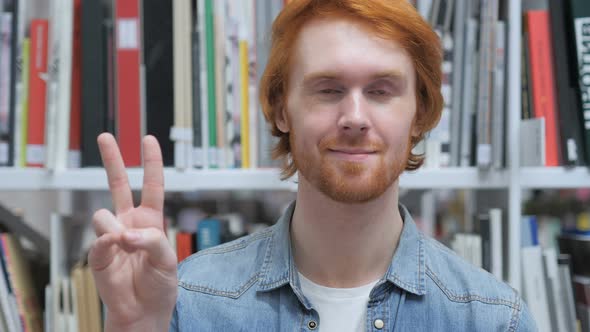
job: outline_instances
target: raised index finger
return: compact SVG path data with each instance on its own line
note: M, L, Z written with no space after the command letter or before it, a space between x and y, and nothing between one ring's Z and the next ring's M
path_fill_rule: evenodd
M102 133L97 139L103 163L106 170L114 207L117 214L125 212L132 208L133 208L133 203L131 191L128 183L128 179L123 160L116 142L113 136L108 133Z
M142 206L154 209L158 211L163 211L164 195L164 187L163 162L160 147L156 138L149 135L143 139L143 151L144 173L142 195Z

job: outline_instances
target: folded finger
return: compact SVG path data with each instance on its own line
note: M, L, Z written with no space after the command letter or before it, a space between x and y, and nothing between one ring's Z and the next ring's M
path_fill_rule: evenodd
M176 255L163 231L156 228L151 227L149 228L136 229L124 232L122 236L123 241L126 245L135 249L145 250L148 254L148 261L155 267L165 269L176 269L177 263L177 259Z
M107 233L119 233L124 232L125 228L113 214L109 211L105 209L102 209L95 212L92 219L93 228L94 228L96 236L99 237Z
M121 233L107 233L96 239L91 248L88 255L88 263L93 271L100 271L104 269L109 266L112 262L118 249L118 245L121 241Z

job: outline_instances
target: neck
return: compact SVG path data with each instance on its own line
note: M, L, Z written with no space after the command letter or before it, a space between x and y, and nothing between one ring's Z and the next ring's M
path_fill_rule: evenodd
M370 202L354 204L336 202L315 189L307 180L300 176L299 181L297 199L291 225L291 235L293 255L298 270L309 279L319 284L330 287L349 288L368 284L382 277L387 271L400 238L403 223L398 207L398 185L397 181L388 188L384 194Z

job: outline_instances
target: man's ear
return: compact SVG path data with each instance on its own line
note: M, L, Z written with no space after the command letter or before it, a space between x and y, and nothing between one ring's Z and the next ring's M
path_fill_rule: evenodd
M285 107L281 107L281 108L276 114L275 119L275 123L277 127L280 131L284 133L288 133L290 130L289 118Z

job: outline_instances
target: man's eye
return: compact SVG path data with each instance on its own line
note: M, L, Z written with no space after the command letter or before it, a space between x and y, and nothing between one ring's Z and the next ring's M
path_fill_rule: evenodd
M341 90L333 89L324 89L320 90L320 93L325 94L336 94L341 93Z
M384 96L388 94L389 93L385 90L381 90L377 89L379 90L371 90L370 93L371 94L378 96Z

